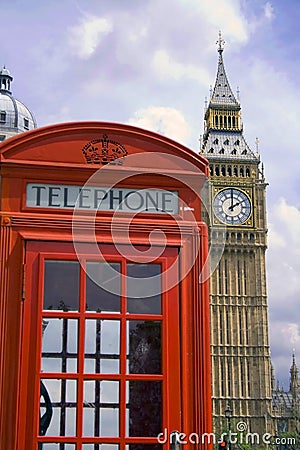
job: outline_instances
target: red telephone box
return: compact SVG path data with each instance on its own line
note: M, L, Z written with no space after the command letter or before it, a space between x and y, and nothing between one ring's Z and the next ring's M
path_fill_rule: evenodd
M96 122L54 125L19 135L1 144L1 251L0 326L0 447L7 450L118 450L152 450L170 448L170 433L178 430L182 446L189 448L198 443L206 449L211 446L202 436L211 431L211 413L208 285L204 277L200 280L207 257L207 230L201 219L201 190L208 172L207 161L180 144L154 133L126 125Z

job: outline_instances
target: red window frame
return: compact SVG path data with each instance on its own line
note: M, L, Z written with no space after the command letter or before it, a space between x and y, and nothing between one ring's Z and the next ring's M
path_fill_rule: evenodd
M151 437L138 438L126 436L126 395L125 382L131 380L143 380L162 381L163 389L162 400L163 404L162 425L162 433L166 428L169 432L181 429L180 366L180 329L179 306L179 286L175 285L162 294L162 315L128 314L125 309L126 281L121 282L121 313L102 313L84 312L85 290L85 272L80 265L80 300L81 308L78 312L50 311L43 311L42 306L44 282L44 260L78 260L72 243L60 242L37 242L29 241L26 247L26 265L27 269L26 284L27 299L24 306L22 341L22 353L20 397L19 406L19 443L25 443L20 448L29 448L38 449L38 442L50 443L76 443L76 450L81 450L83 443L104 443L119 444L119 450L125 450L125 445L137 443L156 444L158 439ZM120 373L112 375L108 374L87 374L83 373L84 341L83 331L79 331L78 348L78 365L76 373L46 373L41 371L42 318L61 317L78 319L80 329L84 330L83 322L88 318L96 318L115 319L121 322L120 359ZM39 424L39 405L40 401L39 378L77 379L77 417L76 436L66 437L38 436ZM89 379L119 380L120 390L119 437L83 437L82 432L83 396L83 380ZM126 374L126 323L127 319L138 320L158 320L162 322L162 374ZM179 277L177 260L178 256L178 248L168 246L153 263L162 265L162 283L167 283L170 278ZM107 261L121 263L121 273L124 273L127 257L130 264L131 248L126 249L126 258L118 253L112 244L102 244L100 248ZM93 247L86 243L86 254L82 258L89 261L97 260ZM138 262L143 263L144 259L141 255ZM166 443L165 448L170 444Z

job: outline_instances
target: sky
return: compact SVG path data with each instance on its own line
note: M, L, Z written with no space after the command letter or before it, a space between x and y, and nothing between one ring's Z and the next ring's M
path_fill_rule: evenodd
M250 147L256 151L255 140L259 138L259 151L264 164L267 183L268 239L267 264L271 353L276 379L287 388L293 350L300 368L300 169L298 121L300 114L299 90L300 46L299 30L300 6L297 0L109 0L52 0L48 2L33 0L0 0L1 12L1 32L0 65L6 65L14 77L12 88L14 96L22 101L33 111L39 126L67 121L98 120L128 123L162 133L199 152L199 137L203 132L203 114L205 97L209 97L209 89L215 80L218 56L216 42L220 29L225 42L223 57L228 78L233 91L239 88L245 137Z

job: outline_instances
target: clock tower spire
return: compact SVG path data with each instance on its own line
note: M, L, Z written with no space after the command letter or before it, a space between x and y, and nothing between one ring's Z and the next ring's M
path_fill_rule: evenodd
M269 346L265 259L267 226L266 215L266 186L258 152L251 149L244 138L240 101L235 96L230 86L223 61L224 41L220 33L217 41L218 63L216 78L205 113L204 133L201 142L200 153L208 159L211 177L210 196L210 210L206 219L214 242L221 242L226 235L224 251L220 261L210 280L212 381L214 428L216 433L221 432L226 426L225 411L229 403L235 419L247 423L248 431L262 433L274 431L271 416L271 366Z

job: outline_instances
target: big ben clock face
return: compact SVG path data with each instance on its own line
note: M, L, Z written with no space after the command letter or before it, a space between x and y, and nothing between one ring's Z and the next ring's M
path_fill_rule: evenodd
M222 222L229 225L237 225L242 224L247 221L250 216L251 212L251 203L249 198L247 194L241 190L234 188L226 188L218 192L215 197L213 203L214 212L217 218Z

